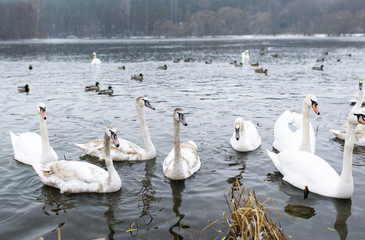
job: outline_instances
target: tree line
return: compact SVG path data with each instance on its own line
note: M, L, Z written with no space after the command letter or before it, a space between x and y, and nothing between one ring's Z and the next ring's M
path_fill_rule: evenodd
M365 32L365 0L359 0L27 0L3 0L0 4L0 38L4 39L90 37L94 38L105 37L154 36L179 37L189 36L246 35L302 34L309 35L321 33L335 35Z

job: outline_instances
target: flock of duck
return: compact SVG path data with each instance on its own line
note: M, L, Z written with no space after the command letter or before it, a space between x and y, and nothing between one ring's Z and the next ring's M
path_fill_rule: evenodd
M122 182L113 165L113 161L147 161L156 157L156 150L151 139L144 111L145 108L155 110L147 97L141 96L136 98L135 102L144 142L143 148L125 139L118 138L116 129L112 126L105 127L103 138L92 140L83 144L74 144L87 154L105 161L107 170L86 162L61 160L51 146L48 138L47 125L46 105L42 103L37 104L36 110L39 121L41 135L31 132L17 134L10 132L15 160L32 166L44 184L60 189L61 193L71 193L92 192L105 193L118 191L121 187ZM358 81L359 91L356 95L356 103L348 114L347 121L341 130L330 130L339 138L345 140L342 171L340 175L323 159L315 154L315 134L309 119L311 109L319 116L317 96L307 95L303 101L302 113L286 111L276 120L274 127L274 138L273 147L277 152L267 150L267 154L272 160L276 168L283 176L283 180L300 189L333 198L350 198L354 190L354 184L352 174L352 155L354 144L365 145L365 117L361 108L363 101L363 79ZM189 178L200 169L201 164L196 144L192 140L180 144L180 125L187 126L183 108L176 108L173 112L174 146L163 162L163 174L171 180L181 180ZM233 149L240 152L254 151L261 146L261 138L254 124L250 121L245 121L239 116L233 123L233 132L230 142ZM98 90L99 82L92 86L87 86L84 90ZM100 64L95 53L93 53L93 64ZM290 124L296 127L294 131L290 128ZM242 54L246 59L247 51Z

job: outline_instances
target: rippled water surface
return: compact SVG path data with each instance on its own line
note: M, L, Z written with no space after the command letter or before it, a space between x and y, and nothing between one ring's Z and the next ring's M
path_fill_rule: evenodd
M361 38L245 38L241 39L111 40L63 40L0 42L0 69L1 77L0 100L2 104L0 153L0 239L56 239L58 233L54 229L61 224L62 239L222 239L227 233L227 224L221 221L202 232L205 227L228 211L224 196L225 190L232 186L236 176L247 189L253 188L261 202L270 197L274 201L281 225L286 233L296 239L365 239L365 148L355 147L353 159L355 190L351 200L337 200L312 194L304 201L302 191L284 182L264 150L272 148L274 123L285 109L300 112L304 95L312 93L318 97L320 116L310 115L311 121L316 131L316 154L324 158L340 173L342 166L343 143L334 139L329 130L341 128L351 107L349 101L357 90L357 79L365 76L365 40ZM104 168L104 163L86 155L73 145L102 137L104 125L112 124L117 127L120 136L143 146L143 140L134 104L135 97L147 95L156 110L145 110L152 140L157 150L157 159L144 162L118 162L114 164L122 180L122 189L116 193L104 194L60 194L58 189L44 186L32 168L14 160L9 132L39 132L39 125L35 110L38 102L47 103L47 120L50 143L61 159L90 162ZM162 162L173 147L172 111L177 107L184 108L189 126L180 128L182 141L195 140L203 167L192 177L184 181L175 182L163 177ZM238 153L228 144L233 131L233 121L239 115L257 125L262 139L262 147L250 153ZM262 67L268 69L268 75L256 74L252 66L246 64L241 68L230 65L229 61L238 60L245 49L251 50L251 63L258 61ZM100 81L102 89L112 84L114 96L98 95L94 92L84 92L84 86ZM97 52L102 63L97 69L90 65L92 51ZM324 71L311 70L319 57L325 57ZM30 94L17 93L17 85L30 84ZM191 63L172 63L173 58L193 58ZM131 80L130 75L144 73L145 79L141 82ZM169 67L166 71L156 69L165 63ZM259 55L261 47L265 49L265 56ZM307 214L310 208L314 208L315 214ZM209 59L214 61L208 65L203 62ZM28 70L28 64L33 64L33 71ZM124 64L127 70L117 70ZM278 58L273 58L271 54L278 54ZM274 214L274 207L268 204ZM327 50L329 55L322 55Z

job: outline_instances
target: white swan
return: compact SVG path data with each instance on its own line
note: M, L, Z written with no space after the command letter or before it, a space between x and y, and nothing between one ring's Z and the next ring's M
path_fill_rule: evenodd
M129 161L148 160L152 159L156 157L156 151L151 139L146 120L144 112L144 106L154 110L147 97L141 96L135 100L136 109L138 113L138 117L141 125L145 149L144 149L133 143L127 140L123 139L118 139L120 144L118 148L112 146L111 153L111 158L115 161ZM103 143L101 139L96 139L98 140L93 140L85 144L74 144L77 146L87 154L96 157L100 159L104 159L103 147Z
M92 58L93 58L91 62L91 64L96 65L101 64L101 63L100 59L96 57L96 53L94 51L92 54Z
M365 124L365 115L359 110L351 110L347 118L347 130L343 158L343 166L341 174L340 176L326 161L310 152L293 150L284 151L276 154L267 150L268 155L272 160L277 170L278 170L284 175L283 179L299 189L305 189L306 186L310 192L329 197L340 198L350 198L354 190L354 186L352 172L352 155L354 144L354 136L357 123Z
M276 150L280 151L289 150L298 150L298 149L314 153L315 151L315 136L313 128L309 120L309 116L310 108L313 108L314 112L318 115L320 114L317 105L317 97L313 95L309 95L305 97L303 103L302 114L293 113L287 110L279 117L275 123L274 130L274 139L273 146ZM293 132L288 126L292 123L298 128ZM301 124L298 119L302 118Z
M261 139L256 128L252 122L250 121L245 121L240 117L238 117L234 122L234 129L235 129L231 138L230 143L233 148L238 151L243 152L251 151L257 149L261 144Z
M248 62L250 58L249 51L248 50L244 50L246 51L242 53L242 62L244 63L248 63Z
M183 126L188 126L185 120L184 111L182 108L176 108L173 113L174 139L174 147L169 154L164 160L163 165L163 171L165 176L173 180L182 180L188 178L201 168L201 163L198 155L197 148L196 144L192 141L185 142L180 145L180 121Z
M354 108L355 107L361 107L365 100L364 95L364 93L362 89L363 81L363 79L359 79L359 83L358 81L359 87L359 91L358 91L354 94L355 98L350 100L351 105L352 104L355 104ZM361 87L360 85L361 83Z
M10 131L9 133L11 137L12 144L14 153L14 158L18 161L28 165L30 165L34 162L39 162L44 163L48 162L57 161L58 157L56 153L50 145L48 137L47 127L46 118L47 120L46 111L46 105L43 103L39 103L36 110L39 120L41 136L36 133L30 132L22 133L18 135Z
M355 137L354 144L362 146L365 146L365 126L363 125L357 125L355 133ZM357 94L358 98L356 99L357 101L353 108L351 109L361 109L362 104L363 104L363 79L359 79L358 83L359 89L359 90ZM337 130L331 129L330 132L331 132L338 138L342 140L345 140L346 134L346 125L345 123L342 127L342 130Z
M51 186L60 189L61 193L75 193L90 192L105 193L118 191L121 187L121 180L113 165L113 162L110 156L110 145L112 140L115 146L119 145L115 127L109 126L105 128L104 139L104 148L105 162L107 169L107 171L102 168L86 162L62 160L43 164L37 163L33 164L33 167L45 185Z

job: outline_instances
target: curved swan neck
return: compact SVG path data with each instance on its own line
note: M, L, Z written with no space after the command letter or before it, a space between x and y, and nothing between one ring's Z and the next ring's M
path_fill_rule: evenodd
M154 150L154 146L151 140L151 139L147 123L145 116L143 107L139 107L136 103L136 108L138 115L139 120L142 131L143 139L146 152L152 151Z
M174 149L175 157L174 161L175 163L180 162L181 158L181 154L180 139L180 122L175 120L173 120L174 128Z
M351 124L347 123L346 130L346 134L344 150L343 159L343 166L342 171L340 177L340 182L341 180L341 179L350 178L348 177L352 178L352 159L354 144L355 137L356 125Z
M303 126L302 141L300 146L299 149L300 151L304 151L311 152L310 132L309 127L309 119L310 107L304 103L303 104L302 116Z

